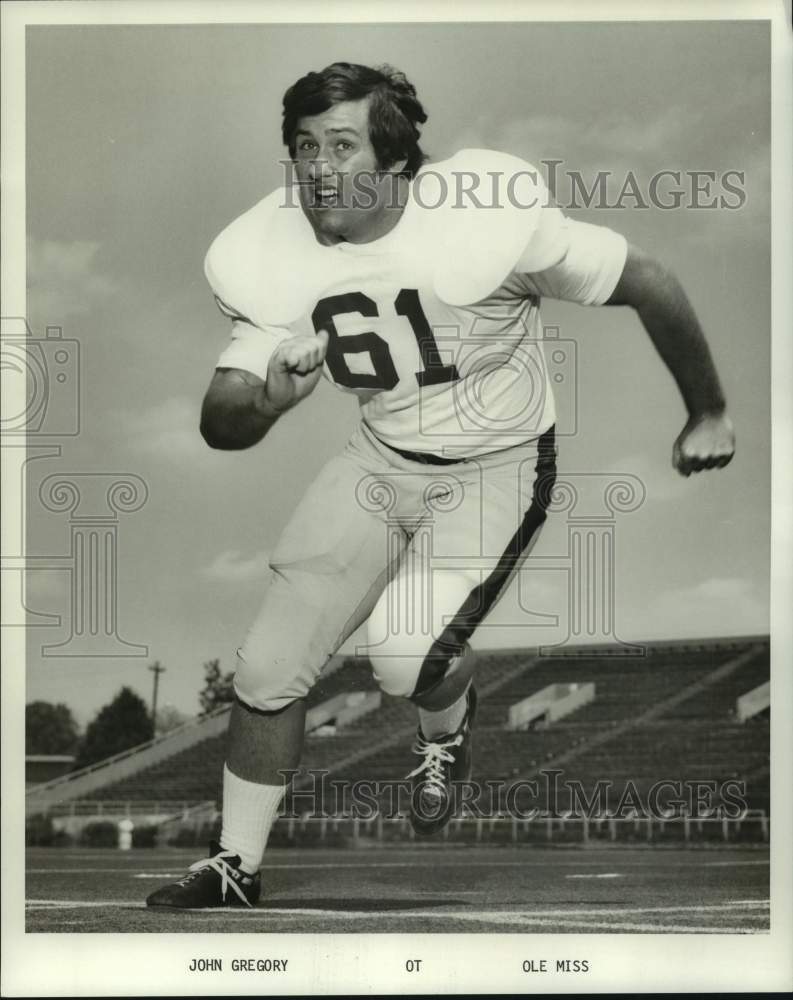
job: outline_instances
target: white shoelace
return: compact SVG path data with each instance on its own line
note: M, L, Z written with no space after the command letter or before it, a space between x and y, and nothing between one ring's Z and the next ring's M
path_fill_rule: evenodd
M443 769L443 763L453 763L455 757L449 752L450 748L459 746L463 740L463 734L459 733L453 740L442 743L432 742L419 737L413 747L413 752L424 757L424 761L406 777L410 779L424 773L425 791L441 797L445 792Z
M234 879L230 874L232 868L224 859L235 856L232 851L222 851L210 858L206 858L196 862L189 867L190 874L178 884L183 885L194 877L200 870L209 867L221 876L221 884L222 898L225 902L227 888L230 886L238 896L248 907L252 907L252 905Z

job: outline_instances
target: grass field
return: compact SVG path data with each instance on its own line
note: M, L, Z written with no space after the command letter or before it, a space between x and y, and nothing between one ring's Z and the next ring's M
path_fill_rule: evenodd
M267 852L263 873L263 896L257 908L244 911L157 912L145 909L145 896L159 885L183 874L198 854L178 849L146 850L30 849L27 854L26 930L33 932L354 932L731 933L760 933L769 931L769 857L767 848L704 850L622 848L562 849L515 847L417 846L374 847L357 851L334 849L274 849Z

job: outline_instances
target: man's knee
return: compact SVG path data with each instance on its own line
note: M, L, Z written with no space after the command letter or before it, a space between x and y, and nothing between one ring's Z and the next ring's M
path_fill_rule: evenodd
M447 707L463 694L472 677L475 657L470 647L466 643L462 648L440 647L434 643L428 652L425 645L421 651L406 652L404 643L396 640L383 645L370 655L375 679L382 690L390 695L408 698L421 707L430 710L439 710Z
M237 696L246 706L263 711L277 711L284 708L299 698L303 698L310 692L323 664L311 665L299 656L278 653L272 646L248 641L237 653L237 670L234 677L234 689Z
M385 652L380 652L370 657L375 681L384 693L397 697L410 697L415 686L415 682L418 672L418 667L412 657L391 655Z

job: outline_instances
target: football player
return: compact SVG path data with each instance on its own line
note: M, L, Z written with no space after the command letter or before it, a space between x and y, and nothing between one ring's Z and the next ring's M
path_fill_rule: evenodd
M551 202L536 169L509 154L466 149L444 162L427 165L419 142L425 111L403 73L338 62L297 81L283 97L283 134L297 183L277 190L229 225L210 246L205 272L232 330L204 400L201 430L211 448L251 448L324 377L359 400L361 420L344 450L325 465L294 512L271 556L272 575L259 614L239 651L224 777L221 841L184 878L151 894L149 906L187 907L254 906L260 891L259 866L285 789L283 773L298 768L304 733L307 695L331 655L365 621L373 673L383 691L410 699L418 707L411 820L418 833L436 832L452 810L454 783L469 779L476 699L470 638L527 555L543 522L555 476L554 403L541 346L540 300L544 295L588 305L631 305L680 389L689 416L672 449L672 463L682 475L727 465L734 453L734 435L718 377L699 323L677 279L664 266L607 228L567 219Z

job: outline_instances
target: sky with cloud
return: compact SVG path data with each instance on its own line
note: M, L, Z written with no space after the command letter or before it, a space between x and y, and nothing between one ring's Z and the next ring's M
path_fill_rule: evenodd
M149 657L42 657L40 646L66 638L70 589L69 573L57 565L30 573L28 603L33 610L62 615L63 627L30 629L28 697L68 702L83 723L125 683L149 698L152 660L165 664L160 697L185 711L196 711L204 661L217 656L227 670L260 600L270 552L290 512L326 457L342 446L356 419L355 403L325 384L253 451L229 454L210 451L197 434L200 401L228 332L202 276L203 254L218 231L281 181L280 96L295 79L336 59L397 65L414 82L429 114L423 145L437 161L466 146L498 148L538 162L559 159L556 196L564 207L572 173L592 183L599 170L611 171L613 191L631 170L644 191L658 171L743 171L745 200L739 210L640 207L570 209L571 216L615 228L675 268L699 313L720 369L738 434L738 454L725 472L683 480L671 470L671 449L685 416L674 386L631 312L547 303L543 318L576 346L577 370L560 388L560 405L577 413L577 432L560 440L560 468L568 474L632 474L643 482L647 497L636 511L616 516L614 597L617 634L627 641L765 632L768 628L770 434L769 95L767 27L758 23L351 26L75 27L29 29L27 49L28 318L37 336L54 324L80 345L81 434L63 441L62 457L31 463L27 544L32 555L63 556L70 546L68 516L43 510L37 499L40 480L54 472L136 473L150 493L141 511L118 515L118 632L127 642L148 645ZM567 517L551 518L535 551L537 571L523 573L479 638L480 646L560 642L567 612ZM559 616L558 626L540 625L539 614Z

